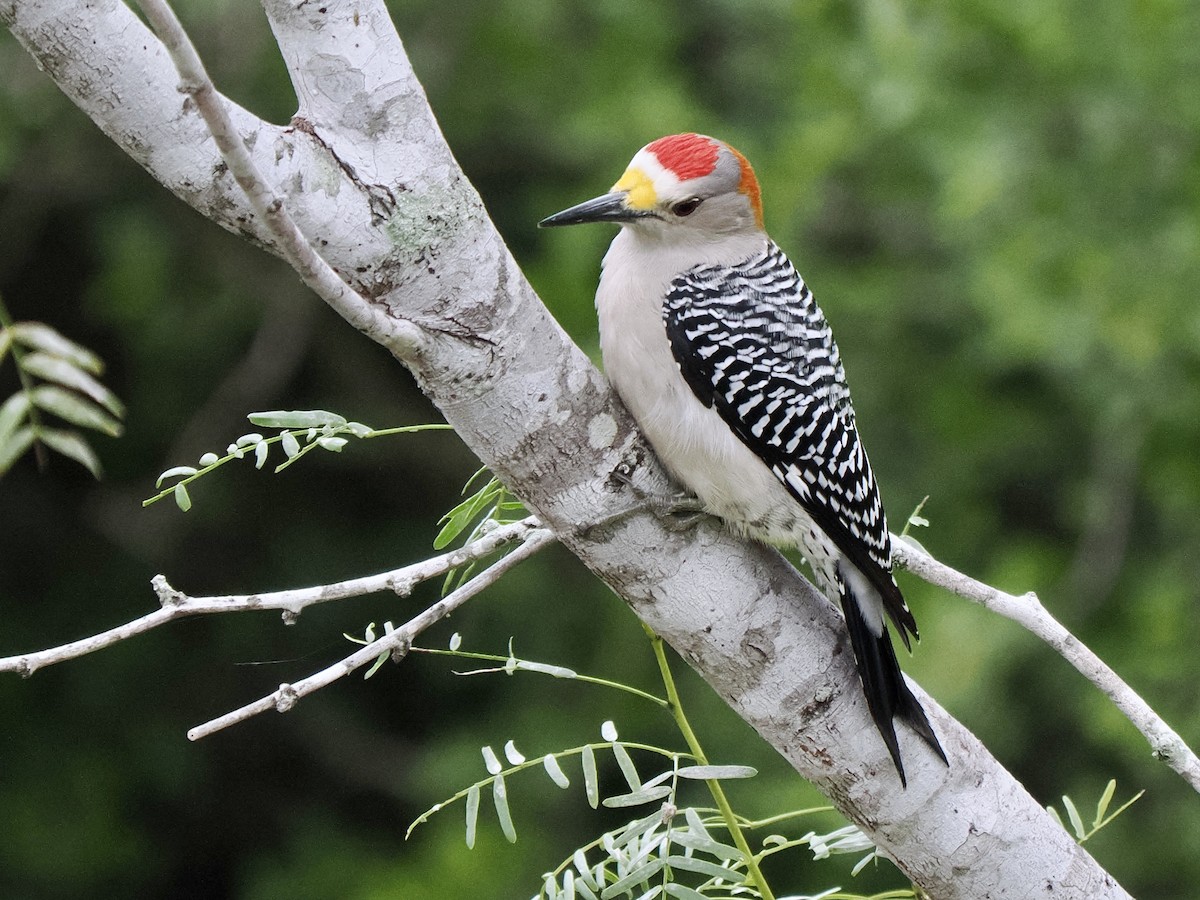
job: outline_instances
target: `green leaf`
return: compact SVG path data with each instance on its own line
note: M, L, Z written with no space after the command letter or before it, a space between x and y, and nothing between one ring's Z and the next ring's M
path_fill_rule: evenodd
M39 430L37 437L48 447L86 467L98 479L102 477L102 469L98 458L84 439L75 432L65 430L44 428Z
M0 436L0 475L6 473L12 466L32 445L34 441L34 431L29 425L12 430L7 436Z
M662 859L657 857L648 861L646 865L635 868L632 872L612 884L601 893L602 900L609 900L630 891L639 884L645 883L662 869L665 863Z
M690 834L713 841L713 840L698 812L693 807L688 807L684 810L685 818L688 824Z
M665 886L665 891L666 895L681 900L707 900L703 895L691 888L673 881Z
M37 377L83 394L91 399L117 418L123 417L125 412L124 405L112 392L87 372L77 367L67 360L41 352L34 352L23 357L21 365L24 370Z
M30 392L33 401L40 409L57 416L76 426L98 431L111 437L119 437L123 430L122 423L103 409L78 394L54 385L39 385Z
M486 745L481 748L481 753L485 763L485 767L490 775L497 775L502 772L503 767L494 751L490 745Z
M181 511L186 512L190 510L192 503L190 496L187 490L186 485L181 482L174 487L173 492L174 499Z
M31 406L31 402L27 393L21 391L9 397L0 407L0 444L3 444L7 437L15 431L20 422L24 420Z
M382 651L372 665L364 675L364 680L371 678L390 657L390 651Z
M736 876L731 870L706 860L678 855L667 856L666 864L672 868L699 873L711 877L728 879Z
M347 419L337 414L322 410L299 410L295 411L272 411L251 413L247 417L250 422L258 427L285 429L302 429L328 427L339 427L347 424Z
M1097 805L1095 816L1093 823L1093 829L1098 829L1104 821L1105 814L1115 793L1116 785L1116 779L1111 779L1107 784L1105 789Z
M525 671L547 674L555 678L572 679L578 678L578 673L567 667L524 660L517 661L516 670Z
M692 830L672 832L672 842L683 847L688 847L722 859L733 860L743 859L743 855L739 849L733 846L716 841L707 832L701 833Z
M286 457L290 459L296 456L300 451L300 446L298 441L294 435L289 431L285 430L282 434L281 445Z
M585 786L585 791L589 805L594 809L598 808L599 800L599 791L595 755L591 745L585 745L582 752L582 764Z
M665 786L656 787L638 790L629 793L612 796L604 799L602 805L607 808L621 808L641 805L663 799L671 794L672 788Z
M621 770L631 790L635 792L642 790L642 782L630 755L622 743L613 743L612 751Z
M493 782L493 799L497 814L503 834L510 843L516 843L517 837L508 804L505 777L501 774L496 776Z
M485 487L457 505L444 515L441 520L446 523L440 531L434 541L433 547L437 550L443 549L452 543L489 502L491 498L486 494L492 487L492 481Z
M1105 827L1119 816L1145 794L1144 789L1137 793L1096 825L1096 826L1080 843L1093 836L1096 832Z
M569 787L570 781L553 754L547 754L543 759L543 765L548 775L551 779L559 788L564 789Z
M156 482L156 487L161 488L164 481L170 478L181 476L188 477L197 474L197 469L190 466L178 466L167 470L160 474Z
M348 442L346 438L328 437L319 437L316 442L321 448L331 452L340 452Z
M572 859L574 865L579 875L579 880L586 884L590 888L599 890L601 882L596 880L588 863L584 852L580 849L576 849L573 854Z
M67 338L51 327L39 322L21 322L13 325L11 330L14 340L24 346L66 360L76 367L97 376L103 373L103 362L94 352Z
M679 777L696 780L723 779L727 780L751 778L759 774L755 768L747 766L727 765L723 766L717 765L698 766L682 766L677 773Z
M466 799L466 844L469 849L473 849L475 844L480 798L480 790L478 785L472 785L468 791Z
M1078 839L1083 839L1086 835L1086 831L1079 813L1069 796L1064 795L1062 799L1072 827Z

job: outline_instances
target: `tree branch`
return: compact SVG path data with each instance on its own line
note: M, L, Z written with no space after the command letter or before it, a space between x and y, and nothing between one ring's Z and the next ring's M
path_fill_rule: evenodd
M260 174L243 138L238 134L223 97L218 93L188 36L170 6L163 0L136 0L167 49L180 77L179 90L190 97L203 119L223 159L256 214L276 240L276 249L300 276L304 283L358 330L375 340L387 337L387 343L403 357L408 357L420 348L423 338L419 329L404 321L383 322L381 310L351 288L315 250L299 228L281 199L271 191Z
M1163 761L1178 773L1196 790L1200 792L1200 760L1177 733L1126 683L1091 650L1074 636L1046 610L1034 591L1017 597L976 580L938 561L914 543L899 536L892 535L895 563L928 582L981 605L990 611L1015 621L1045 642L1101 690L1142 733L1150 744L1154 757Z
M389 653L397 663L407 653L413 640L425 630L447 616L496 580L510 569L556 539L548 529L536 528L525 533L521 546L403 625L364 646L341 661L294 684L281 684L278 690L252 703L189 730L188 739L194 741L272 709L282 712L290 710L301 699Z
M125 624L86 638L41 651L0 658L0 672L10 671L28 677L41 668L92 653L182 618L206 614L269 610L282 610L285 623L292 624L305 608L316 604L390 590L400 596L407 596L421 582L439 577L464 564L484 558L514 540L526 541L541 528L536 518L529 517L521 521L498 527L465 547L414 564L378 574L326 585L258 594L192 598L172 588L161 574L154 577L152 583L161 605L160 609Z

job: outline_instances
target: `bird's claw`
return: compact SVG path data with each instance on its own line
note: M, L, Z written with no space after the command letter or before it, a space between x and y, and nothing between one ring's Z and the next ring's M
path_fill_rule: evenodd
M580 527L580 534L587 535L597 529L610 525L639 512L648 511L661 521L665 528L673 532L681 532L691 528L708 515L698 497L682 491L678 491L667 495L652 494L633 483L631 470L623 465L612 471L611 480L628 489L637 501L627 508Z

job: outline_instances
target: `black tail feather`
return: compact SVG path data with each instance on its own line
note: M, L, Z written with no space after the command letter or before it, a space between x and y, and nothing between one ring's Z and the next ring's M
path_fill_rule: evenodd
M858 603L847 588L843 588L842 605L858 670L869 710L894 762L903 786L907 784L893 721L898 717L906 722L934 751L944 763L949 764L923 709L904 681L888 630L885 626L878 637L870 628Z

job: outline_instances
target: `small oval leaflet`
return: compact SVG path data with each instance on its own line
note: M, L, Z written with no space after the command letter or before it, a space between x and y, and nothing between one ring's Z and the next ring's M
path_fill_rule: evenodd
M517 838L508 803L505 782L503 775L498 775L493 782L493 799L497 814L503 834L510 843L515 843Z
M671 794L671 788L666 786L661 786L653 788L646 789L609 797L603 800L603 805L607 808L620 808L641 805L663 799Z
M751 778L758 774L756 769L748 766L728 765L703 765L681 767L677 773L679 777L696 780L725 780Z
M466 833L465 838L467 847L472 850L475 844L480 798L480 791L478 785L473 785L469 788L466 800Z
M599 801L599 793L595 755L591 745L585 745L582 752L582 764L585 783L585 791L589 804L593 809L597 808Z
M298 410L294 411L271 411L251 413L247 417L252 424L263 428L296 429L303 429L328 426L337 427L347 424L347 420L342 416L323 410Z
M543 765L548 775L551 779L559 788L564 789L568 788L570 784L569 779L563 771L556 758L551 754L547 754L543 759Z
M510 763L514 765L520 765L526 761L526 757L516 749L514 741L511 739L504 744L504 752L505 756Z
M604 740L612 742L618 740L618 733L615 725L612 720L606 720L601 727L601 734Z
M178 466L169 469L160 474L156 482L156 487L161 487L163 482L169 478L180 476L187 477L197 474L197 469L189 466Z
M703 874L713 878L729 878L732 874L730 869L702 859L677 855L667 856L666 864L674 868Z
M624 745L618 742L614 742L612 748L614 756L632 792L642 791L643 786L639 774L629 754Z
M515 669L525 671L536 672L550 675L557 678L563 678L572 679L577 677L577 673L570 668L549 664L521 660L517 662Z
M487 771L492 775L498 775L502 770L502 766L494 751L490 745L484 745L481 749Z

